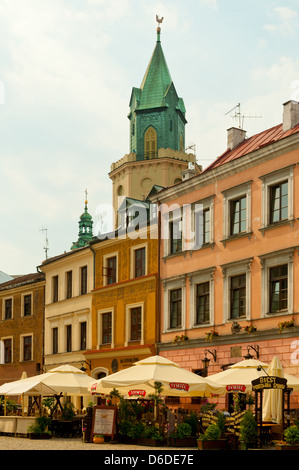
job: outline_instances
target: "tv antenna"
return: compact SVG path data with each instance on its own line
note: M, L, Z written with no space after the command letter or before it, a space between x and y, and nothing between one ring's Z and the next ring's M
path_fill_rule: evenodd
M231 117L234 119L238 119L239 123L239 128L242 129L243 129L244 122L244 118L253 118L257 119L258 118L262 118L262 116L250 116L242 115L241 112L241 106L239 102L236 106L226 113L224 114L226 115L233 112L234 110L234 114Z
M41 229L40 230L40 231L44 231L45 232L45 236L46 236L44 249L45 251L46 259L48 259L48 254L49 246L47 232L47 228L43 228Z

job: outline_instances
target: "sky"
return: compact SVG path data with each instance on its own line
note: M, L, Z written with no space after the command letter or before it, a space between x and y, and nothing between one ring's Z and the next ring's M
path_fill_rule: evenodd
M156 14L163 19L161 37L163 51L178 95L184 99L186 110L186 146L196 148L197 162L204 168L226 150L227 129L241 123L248 137L282 122L283 103L291 99L299 101L299 57L298 52L299 0L252 0L248 2L237 0L50 0L0 0L0 13L0 270L12 275L33 273L45 258L46 233L48 238L48 258L69 251L73 242L78 240L78 220L84 209L85 191L87 187L89 212L95 219L99 206L112 203L112 184L109 178L110 165L129 152L129 102L132 88L140 86L156 42Z

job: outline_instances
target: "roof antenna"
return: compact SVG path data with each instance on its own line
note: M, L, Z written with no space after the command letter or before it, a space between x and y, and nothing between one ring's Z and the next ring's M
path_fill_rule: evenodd
M235 111L234 115L230 116L234 119L238 119L239 123L239 129L243 129L244 122L244 118L262 118L262 116L250 116L242 115L241 112L241 106L239 102L236 106L226 113L224 114L226 115L232 112L233 111Z
M48 254L49 246L47 232L47 228L44 228L40 229L40 231L44 231L45 233L46 238L45 242L44 251L45 249L46 259L48 259Z

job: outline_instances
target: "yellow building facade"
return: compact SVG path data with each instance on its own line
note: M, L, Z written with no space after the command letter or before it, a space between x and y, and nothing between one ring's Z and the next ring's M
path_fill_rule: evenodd
M92 295L92 349L85 352L86 360L90 364L91 374L96 379L120 370L156 353L156 341L158 329L158 314L157 310L158 286L158 250L157 225L151 227L147 226L142 228L133 237L131 232L101 241L94 241L90 245L94 252L95 266L95 285Z

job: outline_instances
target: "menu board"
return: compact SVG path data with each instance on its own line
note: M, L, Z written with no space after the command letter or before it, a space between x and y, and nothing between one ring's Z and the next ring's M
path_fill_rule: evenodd
M97 435L110 436L114 437L115 430L116 414L116 407L108 406L95 406L93 410L93 415L92 432L91 439L93 434Z

